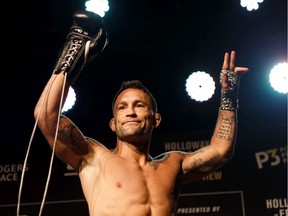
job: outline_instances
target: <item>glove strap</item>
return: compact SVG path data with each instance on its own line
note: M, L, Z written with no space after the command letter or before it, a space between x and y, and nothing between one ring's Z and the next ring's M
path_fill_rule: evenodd
M239 109L238 93L240 78L240 76L236 73L234 71L222 69L220 73L220 83L222 83L223 78L223 74L226 73L227 75L228 80L229 84L229 89L225 91L223 90L221 90L220 106L220 109L234 111Z
M74 83L85 64L87 60L87 52L89 52L89 46L91 41L91 37L87 36L86 32L82 31L82 29L78 28L72 28L70 33L67 38L68 39L61 53L61 56L58 58L59 60L56 65L54 71L57 74L63 71L67 73L67 77L70 83ZM84 51L84 56L83 54Z

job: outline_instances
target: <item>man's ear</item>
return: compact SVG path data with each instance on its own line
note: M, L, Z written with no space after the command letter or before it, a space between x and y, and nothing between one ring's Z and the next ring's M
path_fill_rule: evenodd
M109 125L112 131L115 132L116 131L115 128L115 123L114 118L111 118L110 123L109 121Z
M154 126L156 129L159 125L161 121L161 115L159 113L155 113L154 116Z

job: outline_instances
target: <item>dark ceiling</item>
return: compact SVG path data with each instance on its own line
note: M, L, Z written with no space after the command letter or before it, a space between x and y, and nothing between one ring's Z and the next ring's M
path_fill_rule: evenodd
M250 67L250 72L242 77L239 96L240 100L239 121L240 126L249 126L287 124L287 95L278 94L271 89L268 79L270 69L279 62L287 61L287 0L264 0L258 11L248 12L240 6L239 0L224 0L220 1L198 0L110 0L110 10L105 17L110 43L99 58L85 69L75 84L78 100L73 110L67 114L80 128L85 134L94 137L111 135L108 125L111 115L111 101L123 80L139 79L153 92L162 115L162 124L154 133L164 133L174 131L212 129L216 120L219 103L219 85L211 101L200 103L192 101L185 92L185 80L192 71L203 70L209 73L217 81L225 51L237 50L237 65ZM33 109L42 90L51 73L59 51L63 44L67 33L72 23L72 15L75 10L84 9L84 1L75 0L69 5L67 1L34 0L24 2L14 11L3 10L1 34L2 47L1 98L4 134L9 139L16 137L15 144L28 139L34 124Z

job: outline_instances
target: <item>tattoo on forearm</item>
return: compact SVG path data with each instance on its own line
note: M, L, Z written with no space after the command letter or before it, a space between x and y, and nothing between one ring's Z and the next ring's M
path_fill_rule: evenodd
M82 133L81 135L79 131L74 125L70 124L65 124L65 123L60 121L58 131L58 135L57 139L63 143L69 148L77 155L83 155L88 153L88 149L86 141L83 138ZM53 131L56 131L56 123L55 126L55 130Z
M221 120L219 129L217 133L217 137L220 139L227 140L231 140L232 138L232 128L233 130L232 126L234 119L233 117L222 116L220 122Z

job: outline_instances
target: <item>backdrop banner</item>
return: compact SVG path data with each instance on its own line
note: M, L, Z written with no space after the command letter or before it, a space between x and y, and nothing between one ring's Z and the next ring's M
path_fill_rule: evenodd
M284 216L288 216L287 189L287 125L280 125L276 126L264 126L260 128L239 127L234 157L222 168L210 174L199 181L183 185L176 211L179 216L209 216ZM55 156L50 180L42 216L68 215L75 216L88 216L88 208L82 192L80 183L77 173ZM42 134L35 136L35 141L32 145L30 154L25 172L21 200L21 215L31 216L38 215L44 192L52 152ZM23 142L17 147L1 145L0 160L0 216L15 216L18 198L19 187L23 165L28 143ZM187 132L164 134L154 134L151 141L151 156L155 157L161 153L169 151L181 151L192 152L208 144L213 131L187 131ZM112 149L115 144L115 137L98 139Z

